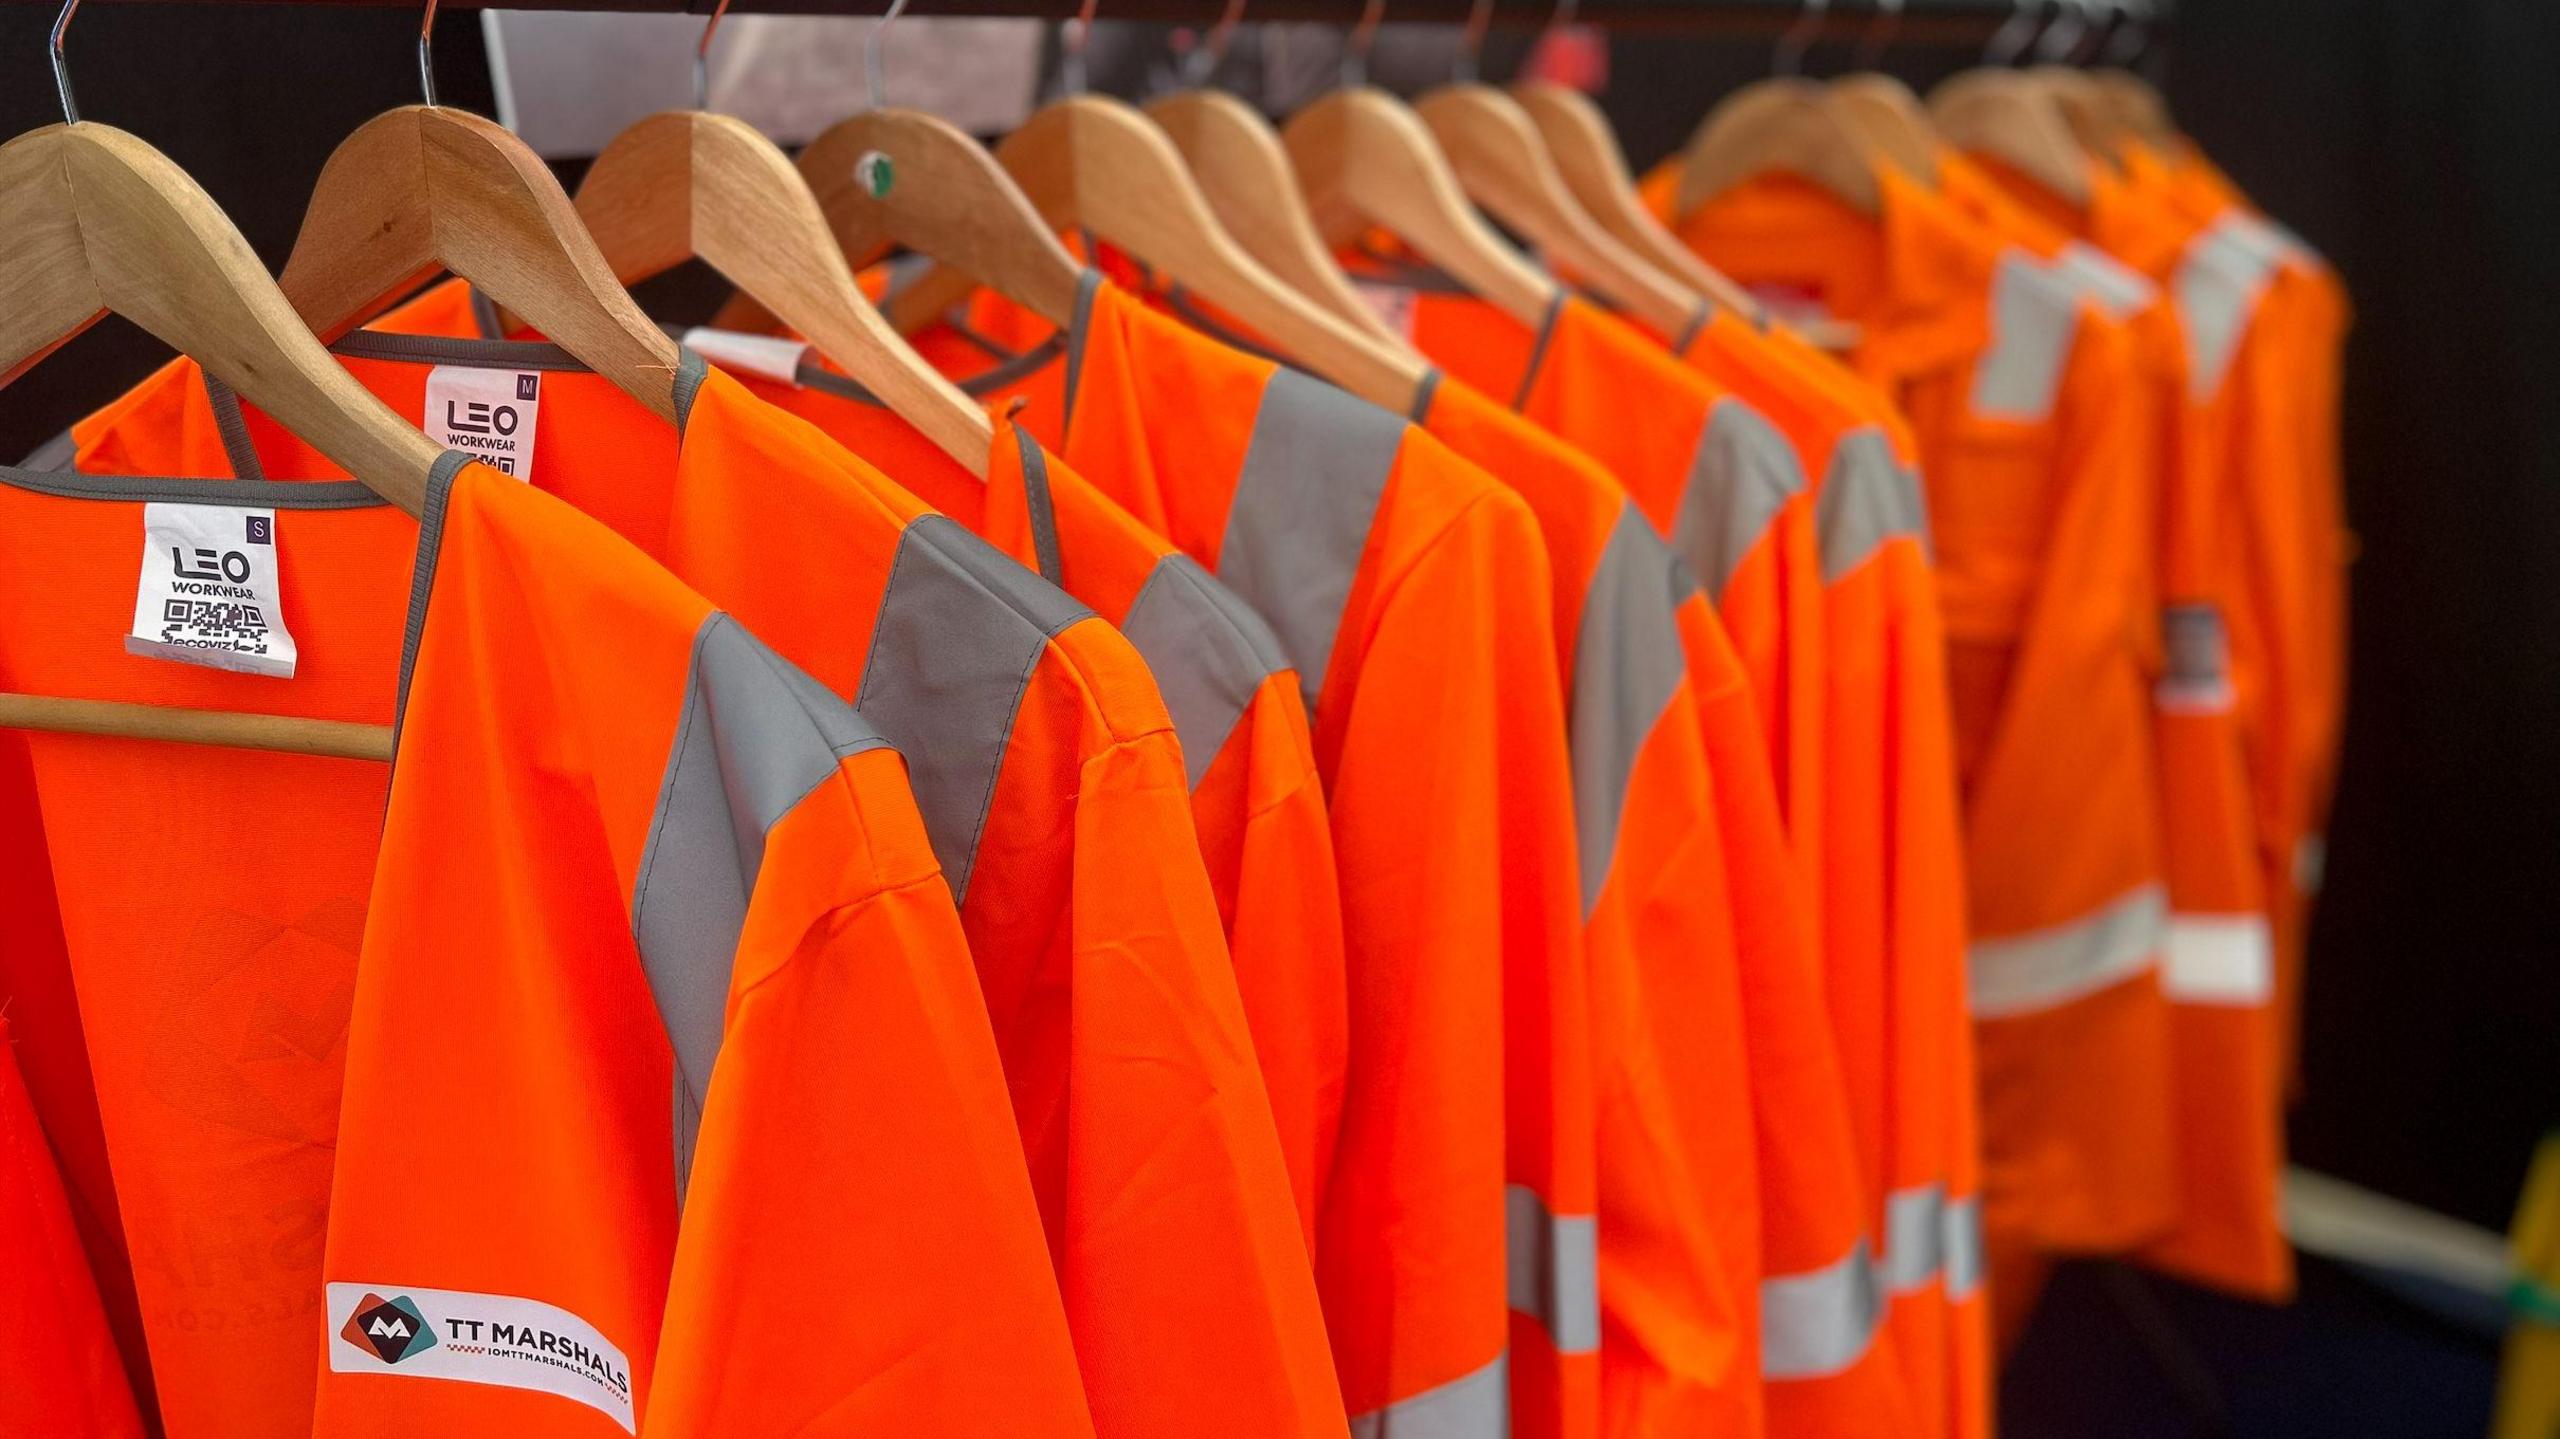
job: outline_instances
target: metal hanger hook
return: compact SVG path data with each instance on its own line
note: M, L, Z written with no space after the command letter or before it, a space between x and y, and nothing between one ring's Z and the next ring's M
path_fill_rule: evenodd
M1245 9L1245 0L1227 0L1222 13L1200 45L1183 58L1179 68L1184 82L1194 88L1206 86L1226 56Z
M1482 51L1492 12L1492 0L1472 0L1467 20L1462 29L1459 49L1453 64L1453 79L1459 84L1475 84L1480 80Z
M1830 0L1805 0L1798 17L1781 37L1772 55L1772 74L1784 77L1795 77L1803 74L1803 62L1812 43L1821 30L1829 8Z
M2122 22L2114 27L2098 58L2100 64L2128 69L2148 48L2150 23L2153 10L2152 0L2128 0L2121 10Z
M51 30L49 41L49 58L56 82L65 124L79 124L79 117L65 57L65 40L69 24L81 0L66 0Z
M695 110L708 110L709 58L715 34L729 6L730 0L718 0L699 41L694 61Z
M1095 0L1082 0L1077 17L1066 25L1062 36L1061 79L1063 92L1070 96L1079 96L1087 91L1089 78L1087 56L1097 5Z
M418 68L424 105L428 108L438 108L440 104L435 84L433 64L432 37L439 0L426 0L422 16L417 49Z
M1988 39L1981 57L1982 64L1987 67L2007 67L2025 52L2039 27L2038 12L2040 0L2016 0L2011 14Z
M1361 18L1347 37L1341 64L1340 82L1343 88L1359 88L1367 86L1370 54L1383 16L1383 0L1365 0Z
M1874 15L1860 37L1853 60L1853 69L1860 71L1876 71L1881 69L1884 56L1900 27L1907 0L1877 0Z
M872 28L864 43L864 63L867 97L867 108L877 110L885 107L885 41L891 27L907 7L909 0L894 0Z
M2097 13L2097 0L2056 0L2055 14L2039 36L2035 48L2035 56L2043 62L2057 64L2068 63L2092 28L2091 20Z

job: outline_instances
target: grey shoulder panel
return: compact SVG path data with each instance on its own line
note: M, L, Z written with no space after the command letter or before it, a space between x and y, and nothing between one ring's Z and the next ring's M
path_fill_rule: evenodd
M1569 743L1584 915L1590 914L1606 884L1635 761L1685 675L1685 655L1673 611L1690 586L1685 572L1631 503L1626 503L1604 546L1601 561L1586 593L1579 623L1569 697Z
M1151 670L1175 727L1190 786L1196 789L1265 678L1290 667L1276 637L1260 617L1186 555L1174 554L1162 558L1130 607L1120 628Z
M1298 672L1310 715L1315 713L1338 626L1406 427L1402 418L1286 367L1273 370L1258 410L1222 539L1217 577L1264 618Z
M2262 293L2279 263L2267 246L2234 220L2227 219L2196 237L2182 256L2170 281L2185 343L2190 393L2199 399L2209 396L2222 385Z
M1816 523L1822 571L1826 583L1834 583L1860 567L1890 539L1907 535L1926 543L1925 500L1917 474L1897 461L1883 433L1866 426L1841 437L1835 448L1816 502Z
M927 515L910 523L900 540L865 661L856 707L904 754L922 820L956 900L966 897L979 836L1024 689L1050 637L1092 613L944 515Z
M1984 417L2023 422L2039 421L2052 414L2064 364L2076 334L2080 299L2071 286L2028 253L2013 249L2000 257L1991 290L1990 341L1978 361L1971 407Z
M1712 596L1720 596L1736 567L1771 525L1784 505L1804 488L1805 476L1793 447L1769 420L1739 400L1728 397L1715 403L1699 441L1674 522L1673 548Z
M689 1167L693 1133L719 1049L734 960L769 830L833 773L842 757L887 743L852 708L759 641L723 612L707 616L696 634L685 698L634 888L631 919L643 967L676 1058L678 1183Z

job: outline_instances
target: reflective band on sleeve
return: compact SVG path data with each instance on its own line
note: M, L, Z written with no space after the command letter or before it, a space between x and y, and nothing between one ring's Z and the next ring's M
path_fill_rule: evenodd
M678 1190L689 1170L692 1141L723 1033L732 968L769 829L834 772L843 756L884 746L887 741L840 699L764 645L726 614L714 612L697 631L686 697L633 889L633 925L641 962L674 1051Z
M1986 418L2023 422L2041 421L2052 413L2064 365L2076 334L2080 304L2070 285L2025 251L2011 250L2001 255L1991 288L1990 342L1977 361L1972 410Z
M1842 436L1835 446L1816 500L1816 526L1824 581L1834 584L1861 566L1889 540L1907 534L1925 539L1925 521L1917 478L1897 462L1883 433L1872 428L1863 428Z
M1186 555L1174 554L1161 558L1119 626L1153 674L1174 724L1191 788L1195 790L1265 679L1289 668L1276 639L1259 617Z
M1588 917L1606 886L1632 772L1643 745L1656 728L1685 675L1686 657L1673 613L1680 586L1673 557L1632 504L1623 502L1585 596L1579 623L1569 697L1569 739L1583 911Z
M910 522L900 539L864 663L856 705L904 755L920 816L956 901L966 900L973 871L974 853L1027 680L1051 637L1093 613L944 515L927 515Z
M2218 391L2276 263L2273 257L2251 243L2247 235L2235 226L2233 217L2217 223L2195 238L2180 259L2170 283L2186 347L2190 393L2200 401Z
M1863 1238L1847 1254L1828 1266L1809 1272L1764 1278L1760 1286L1764 1378L1772 1380L1810 1379L1849 1369L1870 1351L1884 1308L1880 1268Z
M1726 397L1713 405L1694 454L1673 526L1673 548L1701 581L1711 598L1720 595L1741 561L1760 540L1785 504L1805 487L1805 477L1792 445L1764 417L1739 401Z
M1218 578L1263 616L1298 672L1309 713L1315 715L1334 640L1379 502L1403 444L1405 420L1291 369L1276 368L1267 382L1241 469L1218 557Z
M2162 976L2164 990L2176 1001L2194 1004L2245 1006L2264 1004L2274 995L2274 955L2270 925L2261 914L2175 914L2170 917Z
M1570 1355L1597 1352L1600 1324L1598 1292L1596 1219L1590 1215L1554 1217L1534 1190L1515 1184L1506 1189L1506 1230L1509 1306L1539 1320L1558 1352Z
M1968 952L1971 1010L1975 1017L1992 1019L2040 1011L2098 991L2152 969L2164 945L2168 911L2165 891L2157 884L2145 884L2081 919L2018 935L1972 940Z
M1943 1213L1943 1232L1945 1291L1949 1300L1960 1302L1972 1296L1980 1287L1986 1266L1979 1197L1969 1196L1946 1204Z
M1461 1378L1374 1411L1350 1418L1350 1439L1505 1439L1510 1433L1506 1358L1498 1356L1491 1364Z
M1932 1184L1894 1191L1886 1199L1885 1250L1878 1268L1882 1288L1891 1296L1914 1292L1935 1283L1945 1265L1946 1209L1942 1188Z

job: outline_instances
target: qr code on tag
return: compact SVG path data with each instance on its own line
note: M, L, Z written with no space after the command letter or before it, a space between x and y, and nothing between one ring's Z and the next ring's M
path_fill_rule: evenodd
M258 605L236 602L170 599L164 602L160 640L165 643L254 654L267 654L269 630Z

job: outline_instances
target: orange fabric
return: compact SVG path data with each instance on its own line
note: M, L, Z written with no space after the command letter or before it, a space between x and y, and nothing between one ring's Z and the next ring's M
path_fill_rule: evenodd
M1237 1429L1272 1434L1332 1433L1343 1417L1301 1231L1192 825L1180 755L1162 702L1134 652L1107 626L1088 617L1055 626L1028 655L1029 668L949 713L903 710L910 761L931 766L947 731L1003 735L993 774L968 773L969 873L959 911L995 1031L1095 1424L1103 1435L1148 1433L1214 1407ZM959 665L933 631L877 633L904 563L979 545L802 421L773 409L715 370L700 385L681 436L591 373L545 373L533 482L581 505L706 589L827 687L882 715L884 684L930 700L938 689L900 678L920 664ZM201 388L174 368L82 430L83 463L212 433ZM988 585L1017 569L994 555L923 624L1023 624ZM400 411L418 414L429 367L406 359L349 359L350 371ZM451 284L385 319L384 329L470 335L468 296ZM325 463L255 413L248 422L270 472L326 474ZM220 451L169 457L220 471Z
M58 1170L17 1065L6 1024L0 1022L0 1249L12 1257L0 1271L0 1362L12 1378L0 1391L0 1432L139 1439L144 1431Z
M8 815L11 886L52 889L78 1011L11 1006L14 1023L83 1034L166 1430L189 1435L480 1433L595 1436L625 1432L594 1396L626 1391L648 1433L695 1434L914 1424L1088 1432L975 980L894 750L820 739L860 730L843 706L780 728L818 780L767 825L733 931L714 923L653 957L687 959L688 1010L657 986L643 905L684 713L715 683L694 662L712 647L783 691L800 683L773 655L602 526L487 469L464 465L431 495L427 528L347 488L153 482L154 500L273 504L284 608L302 652L290 682L130 656L96 622L129 607L138 499L79 479L0 488L10 560L0 639L13 682L46 693L400 724L397 765L12 731L7 737L43 803ZM570 1385L591 1402L500 1381L410 1383L398 1360L508 1365L465 1335L441 1291L476 1302L550 1305L622 1352L626 1368L546 1342L523 1372ZM380 1361L336 1318L356 1297L418 1294L435 1341ZM679 1080L670 1034L714 1041L717 1070ZM678 1228L678 1152L692 1156ZM1014 1356L1001 1374L979 1373L984 1352ZM134 871L136 850L181 861ZM945 1282L964 1254L974 1283ZM768 1319L800 1342L766 1343Z
M1589 1434L1597 1424L1598 1356L1562 1351L1536 1316L1505 1304L1504 1184L1560 1221L1588 1221L1595 1204L1589 1002L1577 921L1570 773L1554 656L1551 565L1530 509L1427 435L1406 425L1388 435L1365 534L1350 528L1297 540L1333 564L1358 547L1321 665L1293 655L1315 684L1314 735L1343 881L1352 999L1351 1086L1316 1257L1350 1412L1393 1419L1419 1401L1457 1404L1498 1371L1508 1329L1511 1427L1520 1435ZM1026 402L1019 420L1143 521L1220 575L1257 428L1281 392L1369 435L1392 418L1186 329L1109 284L1098 286L1058 359L997 392ZM1043 322L984 296L970 313L972 333L1019 352L1050 340ZM983 370L988 357L970 341L938 328L918 335L919 348L954 374ZM1306 439L1307 483L1342 479ZM1234 585L1268 615L1293 596ZM1356 510L1327 522L1355 527Z

